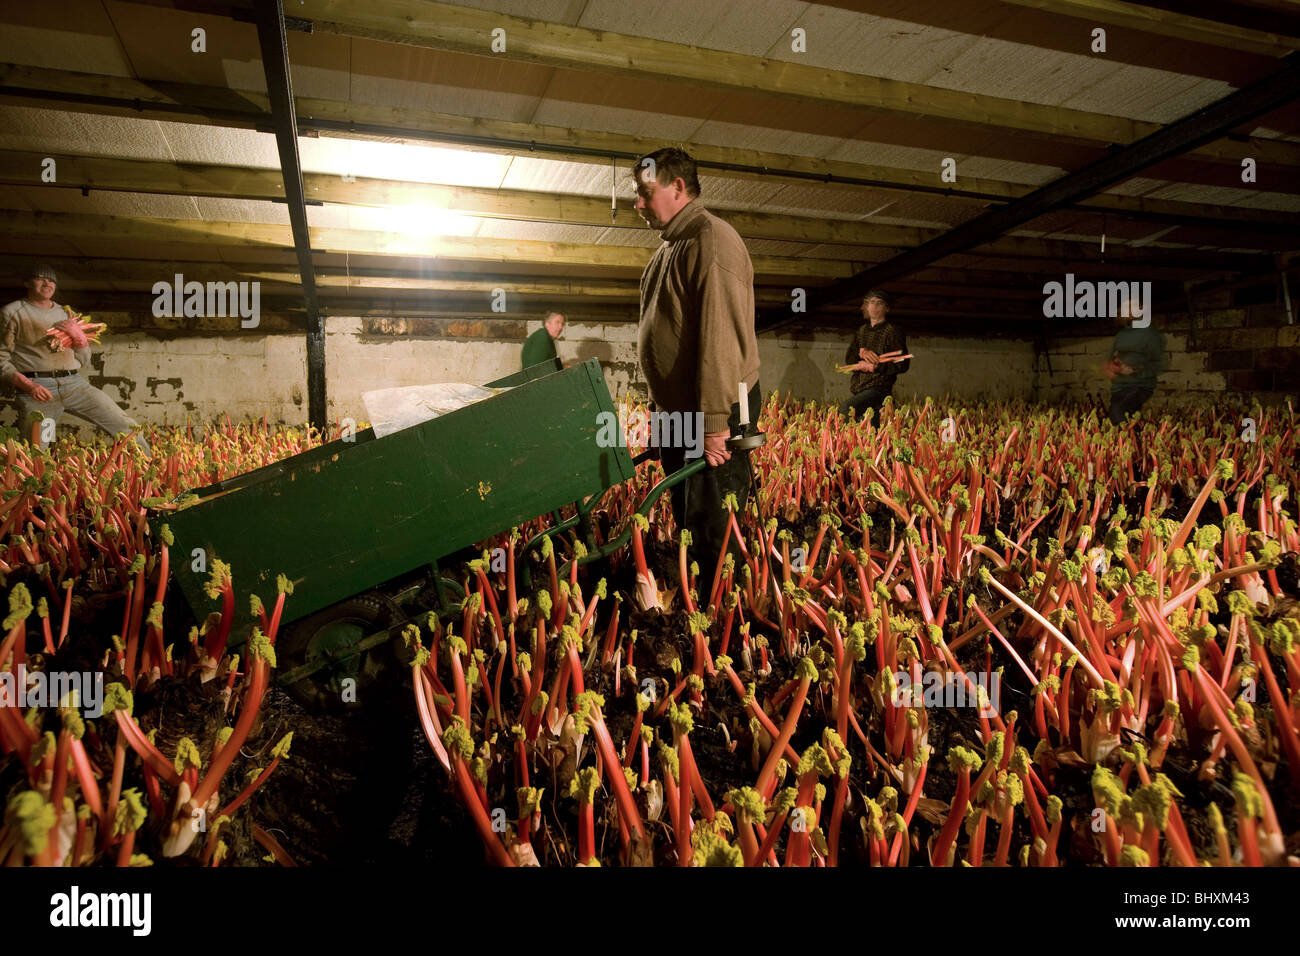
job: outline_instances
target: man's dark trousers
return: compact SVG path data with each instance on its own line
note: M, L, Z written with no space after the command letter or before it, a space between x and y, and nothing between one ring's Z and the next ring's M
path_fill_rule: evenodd
M1120 386L1111 389L1109 416L1112 424L1119 425L1129 415L1137 412L1153 394L1154 389L1146 386Z
M732 450L730 459L716 467L708 467L670 489L673 515L679 529L685 527L691 531L693 543L688 556L699 564L700 572L697 585L702 601L707 601L729 522L723 501L728 494L735 494L738 506L738 524L748 498L751 482L749 452ZM757 382L749 392L749 425L739 426L739 404L733 404L728 422L732 435L755 434L761 398L760 386ZM686 458L686 448L665 446L659 450L664 474L669 475L695 460ZM739 560L739 551L732 535L727 549Z
M852 394L849 399L840 406L841 413L846 415L853 413L855 418L863 415L864 411L869 408L874 412L872 420L874 424L879 424L881 410L884 400L892 393L892 386L888 387L877 386L868 388L863 391Z

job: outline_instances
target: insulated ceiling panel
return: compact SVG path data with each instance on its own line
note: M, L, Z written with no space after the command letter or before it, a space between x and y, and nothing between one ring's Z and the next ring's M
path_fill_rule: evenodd
M769 201L785 186L785 181L758 181L751 179L727 178L700 174L701 198L706 206L715 205L726 208L749 211L766 211Z
M1069 172L1063 168L976 156L968 156L957 160L958 187L962 175L1039 186L1047 184Z
M577 25L590 29L650 38L668 42L718 49L732 49L732 43L750 50L764 50L773 42L776 34L794 21L807 4L781 0L753 0L744 4L699 3L695 0L647 0L631 4L623 0L588 0Z
M832 260L841 260L863 264L882 261L890 256L891 252L886 248L824 243L813 245L804 245L797 254L797 258Z
M572 225L519 221L484 219L481 228L477 234L479 238L531 240L583 244L595 244L606 227Z
M765 211L798 215L834 214L836 218L865 218L880 210L883 203L879 194L851 186L834 185L792 184L784 186L766 202Z
M420 144L407 144L328 138L300 138L299 146L303 170L343 176L347 175L451 185L496 188L500 186L511 163L509 156Z
M1036 47L983 38L956 56L943 60L942 65L922 81L928 85L945 89L1002 97L1047 105L1059 105L1082 88L1087 89L1123 68L1112 61L1060 53L1047 53Z
M289 208L282 203L252 203L242 199L212 199L196 196L194 203L201 219L216 222L266 222L266 224L285 226L289 225Z
M840 137L824 136L799 130L776 129L742 125L717 119L700 124L691 134L691 139L697 142L721 146L819 158L823 158L840 147L843 141Z
M978 37L898 19L871 16L827 6L811 5L795 24L806 31L806 52L797 52L788 34L766 51L771 58L823 68L870 75L907 82L920 82L978 42Z
M86 72L125 76L132 75L132 67L117 36L112 22L100 0L70 0L60 5L36 3L5 3L3 13L4 29L0 31L0 61L31 66L58 69L76 69Z
M824 5L851 10L865 16L889 17L917 24L925 24L975 37L987 37L1072 54L1091 51L1091 31L1097 24L1081 17L1070 17L998 0L891 0L820 0ZM1204 44L1175 40L1159 34L1107 24L1107 57L1116 61L1217 78L1239 84L1259 76L1274 67L1272 58Z
M43 188L34 186L17 191L23 193L33 209L49 212L140 218L185 219L190 220L200 218L196 201L193 197L93 190L85 197L78 189L62 188Z
M1066 99L1062 104L1071 108L1110 115L1129 116L1151 122L1166 124L1176 121L1207 104L1219 100L1234 91L1228 83L1134 66L1127 66L1118 69Z
M614 165L608 161L570 162L527 156L517 156L512 159L501 181L501 188L609 198L612 178L615 183L619 201L630 200L632 193L632 183L628 174L631 164L623 159Z
M745 244L751 256L797 256L803 254L805 250L815 244L809 243L784 241L765 239L745 239Z
M659 232L649 228L641 229L635 229L619 227L609 227L603 231L599 238L594 241L599 245L628 246L635 246L645 248L656 248L662 244L662 239Z
M1146 195L1151 198L1242 206L1279 211L1295 211L1300 208L1300 196L1259 190L1246 187L1213 187L1174 183L1165 183Z
M550 95L539 103L529 121L541 125L616 132L628 135L663 140L669 143L678 143L695 138L694 133L700 124L699 119L677 113L654 112L647 104L630 101L625 104L620 103L597 105L581 102L568 101Z
M53 152L74 152L116 157L163 160L170 158L170 150L160 124L153 120L123 118L65 111L53 108L0 105L0 148L19 150L49 150Z
M279 169L279 157L273 133L251 130L158 121L157 126L166 143L170 159L177 162L198 163L211 163L275 169Z

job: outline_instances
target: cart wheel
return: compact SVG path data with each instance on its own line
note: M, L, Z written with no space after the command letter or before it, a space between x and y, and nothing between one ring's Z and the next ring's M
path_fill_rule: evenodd
M458 616L461 612L460 605L467 595L462 583L451 578L440 577L447 601L447 606L440 606L436 586L433 582L426 584L416 597L415 604L421 611L432 612L443 618Z
M348 653L363 639L394 624L401 617L392 602L377 593L372 592L354 597L320 611L291 625L277 641L279 671L283 673L306 664L321 664L320 668L299 680L283 685L286 692L308 708L317 711L354 711L379 692L385 695L400 681L390 641L353 654Z

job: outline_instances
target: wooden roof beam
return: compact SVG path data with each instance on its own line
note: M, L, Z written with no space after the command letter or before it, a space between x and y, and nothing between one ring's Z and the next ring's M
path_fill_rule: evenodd
M25 151L0 149L0 183L22 186L40 184L39 173L46 158L55 159L59 175L56 188L86 188L156 194L282 201L282 177L274 170L252 167L114 158L45 150ZM584 195L442 185L356 176L353 182L327 173L303 173L308 201L374 207L412 203L487 218L602 226L610 225L608 201ZM944 230L823 217L726 210L709 205L748 238L890 246L912 246L940 234ZM1088 211L1191 226L1293 236L1300 232L1300 214L1245 207L1152 200L1103 194L1092 198ZM629 202L620 205L613 225L629 228L646 228Z
M1032 8L1063 16L1123 27L1264 56L1281 57L1300 49L1300 39L1281 33L1244 27L1226 22L1206 19L1157 7L1117 0L1001 0L1012 5Z
M675 82L740 94L760 93L804 103L854 108L879 116L914 120L920 118L975 128L989 128L1092 146L1131 143L1161 129L1161 124L936 87L633 36L539 21L423 0L369 0L363 7L350 0L301 0L294 10L322 32L375 39L449 52L510 59L563 69L596 71L604 75ZM1226 140L1214 145L1214 158L1237 162L1246 155L1239 144ZM492 53L493 30L505 30L506 53Z

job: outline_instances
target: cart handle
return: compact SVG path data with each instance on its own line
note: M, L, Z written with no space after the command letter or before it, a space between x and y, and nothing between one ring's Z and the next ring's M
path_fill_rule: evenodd
M703 470L707 467L707 458L701 457L659 481L647 494L643 502L635 511L644 518L664 492ZM577 559L578 567L602 558L624 547L631 538L633 519L629 518L627 526L615 539ZM726 441L729 448L736 451L748 451L762 446L765 442L765 434L760 431L752 434L732 437ZM568 572L574 558L557 570L557 575L561 577ZM640 455L637 459L645 460Z
M585 502L578 504L576 514L551 528L541 531L526 543L516 560L525 570L524 574L530 574L524 559L529 552L540 545L542 540L562 533L578 525L581 519L590 513L609 488L597 495L593 495ZM701 457L661 480L649 492L636 513L645 516L664 492L702 470L707 464L707 458ZM605 556L623 547L631 538L631 520L628 526L617 538L590 552L580 560L580 565ZM556 571L562 577L568 571L569 561ZM649 460L644 454L633 459L634 463Z
M644 518L664 492L707 468L707 457L702 456L659 481L648 493L636 512ZM589 514L609 489L591 497L586 502L580 503L574 516L549 529L541 531L525 544L517 560L525 569L525 574L529 573L523 559L544 538L562 533L576 526L582 518ZM580 566L605 557L626 546L631 537L633 520L629 518L627 526L616 538L593 550L577 560ZM762 446L765 442L765 434L760 431L749 435L733 436L726 441L730 448L737 451L748 451ZM632 458L634 465L657 458L653 448ZM557 569L557 575L563 577L570 568L571 560Z

